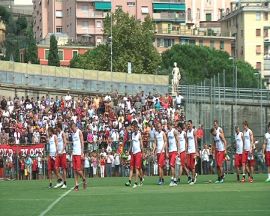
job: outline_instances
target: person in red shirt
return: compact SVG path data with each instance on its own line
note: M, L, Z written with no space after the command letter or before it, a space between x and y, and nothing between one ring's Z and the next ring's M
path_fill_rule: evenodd
M33 179L37 180L38 178L37 179L38 173L38 162L35 156L34 155L33 159L32 163L33 161L32 166L32 173Z
M197 135L196 133L197 137L198 148L202 148L202 143L204 135L204 133L203 129L201 125L200 124L197 130Z

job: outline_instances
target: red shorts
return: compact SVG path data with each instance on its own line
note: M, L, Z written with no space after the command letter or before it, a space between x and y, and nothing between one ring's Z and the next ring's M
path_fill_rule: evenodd
M265 158L266 164L269 168L270 166L270 151L267 151L265 155Z
M242 164L247 164L248 157L249 151L244 151L242 155Z
M196 153L191 153L187 154L187 167L190 171L191 170L195 169L195 159Z
M82 163L81 162L81 155L74 155L72 156L73 170L77 171L81 171L82 170L81 167Z
M186 152L184 151L180 153L180 159L182 168L183 167L185 167L186 163Z
M242 166L242 154L235 154L235 167L238 168Z
M55 164L56 168L62 167L60 168L64 169L67 169L67 166L66 153L64 153L60 155L57 155Z
M248 160L248 166L251 167L255 167L255 160L254 159L252 160Z
M165 166L165 153L159 153L158 152L157 157L158 166L162 168Z
M52 171L56 169L56 158L54 157L49 156L48 159L48 171Z
M175 151L173 152L169 152L169 162L171 167L175 167L176 157L178 153Z
M134 166L136 169L141 169L142 165L142 154L143 153L139 152L135 154L131 154L130 166L133 170Z
M218 167L222 167L223 165L223 163L225 159L225 155L224 151L216 151L215 160L216 158L216 166Z

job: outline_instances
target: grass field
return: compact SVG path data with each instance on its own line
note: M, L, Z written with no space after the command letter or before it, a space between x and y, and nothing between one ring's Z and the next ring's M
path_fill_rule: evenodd
M95 216L120 215L132 215L137 216L148 215L163 216L182 215L213 215L218 216L223 215L242 216L256 215L261 216L266 215L270 216L270 183L264 183L266 175L255 175L255 183L235 183L235 175L228 175L224 184L212 184L207 182L210 180L215 181L215 176L198 176L198 184L191 186L186 184L186 178L184 179L185 183L172 188L168 186L169 182L169 178L165 179L166 185L161 186L155 185L157 177L146 177L144 186L133 189L130 187L125 187L126 178L118 178L90 179L87 190L83 190L81 186L78 192L69 189L65 190L57 189L47 189L48 181L4 181L0 182L0 215L17 216L44 215L71 216L82 216L91 215ZM69 187L73 186L73 182L71 178L68 182Z

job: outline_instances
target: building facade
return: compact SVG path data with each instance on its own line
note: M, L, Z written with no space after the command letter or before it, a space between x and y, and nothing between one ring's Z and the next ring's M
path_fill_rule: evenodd
M238 59L244 60L248 62L261 73L262 77L270 79L270 42L269 38L270 30L270 2L267 0L241 0L241 2L236 2L231 6L232 12L225 16L221 21L221 31L222 35L227 36L232 36L236 38L234 50L234 56Z

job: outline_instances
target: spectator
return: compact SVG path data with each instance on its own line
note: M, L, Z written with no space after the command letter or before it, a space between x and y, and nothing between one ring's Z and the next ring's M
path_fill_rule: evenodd
M209 164L210 166L209 162L210 150L209 152L208 146L209 145L205 144L203 149L200 151L200 155L202 162L203 173L204 175L208 175L209 173Z

